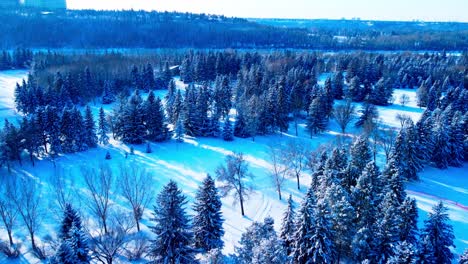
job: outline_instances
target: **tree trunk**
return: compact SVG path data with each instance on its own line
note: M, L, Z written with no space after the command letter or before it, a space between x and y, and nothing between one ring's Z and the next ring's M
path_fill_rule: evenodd
M278 184L277 189L280 202L282 199L281 192L281 188Z
M31 150L30 155L30 161L32 162L33 168L35 165L33 153Z
M240 201L241 211L242 216L244 216L245 215L244 210L243 199L244 198L240 197Z
M137 230L138 233L140 231L140 227L139 218L138 220L136 216L135 218Z
M299 173L296 173L297 183L297 187L299 191L300 189L300 184Z
M35 243L34 232L32 232L30 231L31 244L32 246L33 251L36 251L37 247Z
M12 248L14 244L12 236L12 230L10 229L7 230L9 241L10 245Z

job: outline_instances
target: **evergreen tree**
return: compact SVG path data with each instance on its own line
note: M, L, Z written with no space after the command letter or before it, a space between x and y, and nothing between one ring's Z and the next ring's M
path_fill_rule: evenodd
M355 167L358 173L362 172L367 165L371 160L371 152L370 150L368 138L364 136L359 136L353 143L350 149L350 153L351 157L350 164L351 166Z
M226 118L224 124L222 134L223 140L227 141L231 141L234 140L232 128L231 122L230 122L229 118Z
M144 121L147 131L148 131L147 138L152 141L162 141L167 139L169 133L164 121L165 117L163 108L160 99L155 97L155 96L152 90L149 94L147 99L143 106L143 111L145 112L144 117Z
M223 224L224 220L222 216L221 209L222 204L214 181L210 175L207 175L202 184L197 192L195 199L196 199L193 209L195 213L193 220L194 243L195 247L203 252L207 252L216 248L221 249L224 244L222 240L224 233Z
M461 167L464 159L464 155L463 144L465 135L463 131L464 124L463 117L460 111L458 111L453 115L450 127L451 125L451 132L449 135L449 142L450 156L449 165L456 167Z
M362 109L357 112L360 112L361 114L355 124L356 127L361 127L370 122L370 123L374 123L375 121L378 117L378 112L376 107L372 104L365 102L363 105Z
M385 194L385 195L381 204L380 205L380 215L379 220L375 229L376 231L374 238L374 243L377 254L376 259L377 263L386 263L393 254L393 249L398 241L400 241L400 230L398 229L402 223L402 219L400 215L398 210L399 206L398 200L394 198L393 193L390 191Z
M105 81L104 83L102 99L102 103L105 104L110 104L114 102L115 102L115 96L113 93L113 86L111 81Z
M313 225L312 231L310 234L310 242L312 247L308 249L311 255L311 259L312 263L334 263L336 256L335 248L333 242L333 235L331 227L331 223L329 217L329 208L325 203L319 202L315 208L315 213L311 214L313 215L312 219Z
M432 131L433 132L432 137L432 141L434 144L431 161L439 168L443 169L448 167L450 157L449 134L450 127L442 120L438 120L435 125Z
M85 143L88 147L93 148L97 146L97 143L98 139L96 135L96 130L93 115L89 106L87 106L85 112L84 125L85 139Z
M286 250L287 255L289 255L292 251L292 249L294 241L295 219L296 215L294 209L294 205L292 200L292 196L290 195L288 199L288 206L285 212L283 217L280 235L280 237L282 240L284 247Z
M176 100L176 94L179 93L176 87L174 80L171 80L169 83L168 89L167 93L164 98L165 102L165 108L168 119L170 123L173 123L174 117L173 118L175 104Z
M294 244L292 252L292 262L300 264L310 263L314 257L310 249L314 247L312 243L311 236L315 228L313 220L315 219L315 215L316 199L312 188L309 189L299 210L296 222L296 231L294 237Z
M334 242L337 252L337 262L339 262L342 256L349 256L352 238L355 231L354 228L355 212L354 208L351 204L349 195L340 184L333 183L326 189L325 200L329 205L330 211L331 229L334 234Z
M193 235L190 230L190 222L185 210L185 206L187 202L185 197L174 181L170 181L157 196L156 204L154 207L153 219L151 219L156 225L150 228L157 238L151 242L150 257L157 263L168 263L172 264L181 263L195 263L194 250L191 246Z
M462 255L460 257L459 264L468 264L468 249L466 249Z
M435 263L446 264L452 263L454 256L449 247L454 247L453 239L454 240L453 230L452 226L448 223L449 219L447 212L448 209L440 202L432 208L432 212L429 214L428 219L424 221L424 227L422 231L422 241L423 253L429 253L434 259Z
M67 243L71 249L72 251L73 257L68 259L72 259L75 261L72 263L82 264L86 264L90 263L91 259L89 255L89 253L90 249L88 240L85 234L81 228L79 228L75 225L73 225L70 231L70 237L67 241Z
M324 96L319 96L312 100L312 101L309 108L307 120L307 127L311 134L312 135L316 134L325 130L327 126L328 120L328 116L326 106L327 101L326 100Z
M417 225L418 211L415 198L406 197L402 204L400 206L399 210L402 220L398 229L400 230L400 241L405 241L412 245L416 246L418 242L418 229Z
M419 263L417 248L412 244L407 242L408 241L403 241L401 242L397 242L393 250L393 254L392 255L387 262L389 264L414 264Z
M81 224L81 219L77 211L72 208L71 204L67 203L65 206L62 220L59 233L59 238L63 240L70 238L70 231L74 225L77 229L81 229L82 223Z
M287 263L288 258L286 252L281 243L277 237L270 237L272 238L262 240L258 246L253 249L252 264L262 264L266 263L273 264L282 264Z
M125 106L122 113L120 115L119 122L123 122L119 125L120 129L115 133L121 138L123 142L133 144L142 144L146 135L146 129L144 123L144 112L142 109L142 101L140 96L138 92L135 92Z
M234 128L234 136L242 138L246 138L250 136L250 133L249 133L243 112L239 111L237 115L237 116Z
M277 239L277 236L273 226L275 221L270 217L265 218L263 223L255 222L243 233L239 242L239 246L234 248L237 254L236 258L238 262L244 264L248 264L253 263L254 251L262 242L267 241L273 239Z
M183 142L185 132L184 127L182 123L181 119L178 119L175 126L175 135L174 135L177 142Z
M109 128L105 113L102 107L101 107L99 111L98 126L97 134L99 137L99 143L105 145L107 145L109 142L109 138L107 135L108 132L109 134Z

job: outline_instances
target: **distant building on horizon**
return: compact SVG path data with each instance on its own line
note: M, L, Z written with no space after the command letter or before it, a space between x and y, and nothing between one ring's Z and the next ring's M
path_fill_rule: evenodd
M41 8L49 10L58 9L67 9L66 0L24 0L24 6L27 7ZM2 0L0 0L0 1L4 1Z

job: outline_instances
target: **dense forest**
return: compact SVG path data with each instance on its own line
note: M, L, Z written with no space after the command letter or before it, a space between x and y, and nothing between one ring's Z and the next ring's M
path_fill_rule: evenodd
M15 230L8 220L10 210L19 212L30 232L31 245L37 257L61 264L75 258L87 264L92 258L110 264L118 255L134 261L146 256L157 263L185 263L231 261L238 263L316 263L337 263L341 260L370 263L449 263L455 258L450 250L454 237L444 204L436 204L421 230L416 226L418 214L415 200L407 196L404 187L405 181L417 180L419 171L425 166L444 168L462 165L468 158L467 68L467 54L452 56L442 53L423 54L411 53L379 54L373 53L255 52L227 51L185 51L135 55L117 53L69 55L50 52L34 53L28 80L17 86L15 93L16 107L24 116L18 127L7 121L1 133L0 156L3 165L10 169L13 163L27 156L33 164L39 158L49 156L53 162L59 154L84 151L109 142L109 135L128 144L180 140L185 135L195 137L219 137L224 140L278 133L305 120L310 136L326 131L329 119L335 119L344 133L350 124L363 128L361 136L338 147L329 146L310 152L301 150L300 145L292 145L270 154L273 166L285 166L296 178L299 189L302 172L309 171L313 181L299 207L289 200L279 235L273 228L274 219L266 218L263 223L256 222L244 232L233 256L222 256L224 230L220 196L233 192L241 204L242 216L248 192L244 183L251 174L242 152L229 155L213 174L222 185L217 189L213 178L208 176L198 190L191 217L186 212L186 197L174 181L169 182L155 199L151 230L155 239L129 232L136 223L137 229L149 200L148 172L141 168L123 167L119 169L119 191L133 207L133 215L128 219L116 211L111 215L101 210L109 205L117 180L111 169L105 166L83 169L82 176L94 200L89 200L100 229L98 233L88 233L79 213L63 198L60 204L64 214L58 236L38 247L34 235L40 224L36 209L15 196L15 191L39 204L41 197L34 185L19 191L15 181L4 186L3 191L13 199L0 206L6 216L3 221L11 237ZM420 120L415 123L408 117L400 116L401 130L393 131L380 124L375 106L393 104L393 90L400 88L418 89L418 105L426 109ZM96 122L89 105L95 103L114 104L114 111L107 113L101 108ZM9 243L2 246L2 251L13 258L19 254L11 238ZM379 169L375 160L377 150L385 150L387 161L385 167ZM272 173L279 199L283 199L281 191L281 174ZM174 75L189 85L183 90L176 87ZM167 90L165 98L157 98L155 90ZM318 75L329 73L323 84L318 84ZM237 109L233 123L228 116L231 108ZM355 101L364 105L358 114L354 105ZM359 115L354 125L350 123L350 115ZM109 153L101 159L113 159ZM148 143L146 152L153 151ZM289 157L277 161L278 156Z
M1 39L0 48L24 47L29 48L222 48L286 48L340 50L342 49L383 50L449 50L462 51L468 49L468 25L464 23L429 23L419 26L420 22L377 22L346 20L319 20L306 22L310 27L289 26L283 27L284 24L269 21L240 19L214 15L182 13L133 11L110 11L74 10L47 12L31 9L6 9L0 11L4 23L0 24ZM55 36L49 38L43 36Z

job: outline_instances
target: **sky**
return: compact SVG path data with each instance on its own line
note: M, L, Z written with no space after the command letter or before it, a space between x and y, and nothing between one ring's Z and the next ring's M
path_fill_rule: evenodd
M468 22L468 0L67 0L68 9L138 9L165 11L173 11L214 14L250 18L299 18L316 19L321 18L338 19L345 18L349 19L356 18L376 20L401 20L410 21L414 20L433 21L451 21Z

